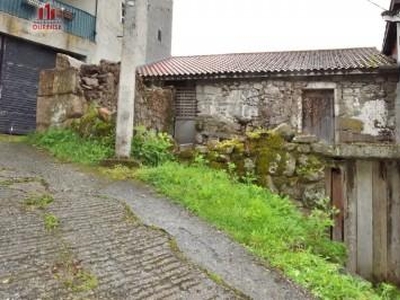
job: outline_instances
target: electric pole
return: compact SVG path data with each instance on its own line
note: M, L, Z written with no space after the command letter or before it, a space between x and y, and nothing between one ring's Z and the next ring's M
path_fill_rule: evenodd
M132 136L133 136L134 116L135 86L136 88L136 69L139 65L144 64L146 58L145 54L147 38L147 0L125 0L125 12L123 34L121 60L121 64L118 99L115 149L116 157L125 159L130 157Z

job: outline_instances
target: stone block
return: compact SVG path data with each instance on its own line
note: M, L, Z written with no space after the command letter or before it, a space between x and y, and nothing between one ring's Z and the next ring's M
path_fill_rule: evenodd
M290 142L293 138L295 136L295 132L293 128L289 125L286 123L282 123L272 130L272 132L280 135L286 140L284 141Z
M209 152L209 148L208 150L207 146L203 146L199 145L195 147L195 149L198 153L203 154L207 154Z
M51 105L53 101L53 97L43 96L39 96L37 100L36 121L36 130L40 132L44 131L49 128L49 127L51 123Z
M38 96L48 96L73 93L74 94L78 94L79 90L79 74L77 70L73 68L67 68L69 69L55 70L57 69L41 71L40 76L40 82L38 92Z
M61 70L60 70L55 73L53 89L53 94L70 94L70 93L74 94L78 93L79 87L79 73L76 69L72 68Z
M284 167L283 175L290 177L294 175L296 168L296 160L294 156L288 153L286 155L285 169Z
M317 137L314 135L297 135L299 136L295 136L293 140L294 143L303 144L309 144L314 143L318 141Z
M56 69L60 70L64 69L73 68L79 70L83 64L83 62L78 60L74 58L64 54L58 53L56 57Z
M317 182L322 180L323 178L324 180L325 174L324 169L319 169L321 170L316 170L315 172L311 172L302 176L302 180L305 182Z
M56 71L57 70L42 70L40 73L39 85L38 90L38 95L39 97L53 95L53 91L54 79Z
M83 77L82 80L82 82L90 87L99 87L99 80L97 78Z
M311 152L311 148L309 144L301 144L297 147L297 151L300 153L304 153L307 154Z
M37 102L37 107L36 118L37 126L40 130L44 130L50 127L55 126L60 126L68 119L78 118L83 116L87 107L86 102L84 98L73 94L65 94L67 95L45 96L39 96Z
M311 145L311 150L313 153L325 155L331 155L334 153L334 149L330 146L327 144L323 142L319 142Z

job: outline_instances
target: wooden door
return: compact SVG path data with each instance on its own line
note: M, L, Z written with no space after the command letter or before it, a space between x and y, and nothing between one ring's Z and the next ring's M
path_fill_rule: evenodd
M319 90L303 90L302 113L303 132L317 136L320 139L330 144L334 143L334 91L329 89L323 89Z

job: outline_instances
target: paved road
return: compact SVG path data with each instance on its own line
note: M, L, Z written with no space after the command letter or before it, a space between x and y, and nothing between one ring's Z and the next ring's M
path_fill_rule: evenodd
M118 182L87 173L72 165L62 164L25 144L0 142L0 299L241 299L247 297L255 299L308 299L308 295L275 272L264 267L243 248L224 235L169 201L153 194L150 189L134 182ZM53 229L45 228L53 217L61 223ZM44 195L51 195L54 200L51 204L42 205ZM207 276L206 270L218 276ZM219 276L226 284L219 282Z

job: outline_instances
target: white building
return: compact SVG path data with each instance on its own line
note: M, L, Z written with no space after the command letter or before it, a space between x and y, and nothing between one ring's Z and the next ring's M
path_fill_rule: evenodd
M34 130L36 110L36 98L38 82L38 76L41 69L48 69L54 67L56 53L60 52L65 53L89 63L96 63L103 59L114 61L120 61L124 11L122 0L0 0L0 132L11 133L25 133ZM145 24L137 24L144 28L147 33L146 54L146 62L150 62L170 56L171 46L172 20L172 0L148 0L148 13Z

